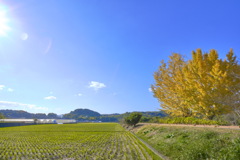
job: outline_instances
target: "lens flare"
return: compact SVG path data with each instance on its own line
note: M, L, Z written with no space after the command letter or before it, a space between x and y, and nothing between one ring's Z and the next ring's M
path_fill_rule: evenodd
M8 31L10 30L10 27L8 26L9 20L6 15L7 13L7 11L1 7L0 8L0 36L6 36Z

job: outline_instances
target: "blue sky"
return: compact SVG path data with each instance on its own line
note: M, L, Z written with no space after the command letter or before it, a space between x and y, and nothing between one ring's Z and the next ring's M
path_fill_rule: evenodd
M121 113L133 111L156 111L161 108L158 102L149 91L150 85L154 83L153 74L157 69L161 60L167 60L172 53L180 53L191 59L191 51L200 48L205 52L214 49L218 50L221 58L233 47L236 56L240 57L240 0L200 0L196 1L188 0L154 0L150 1L136 0L90 0L23 0L19 1L13 0L0 0L0 105L0 109L9 109L24 110L34 113L46 113L53 112L59 114L67 113L78 108L87 108L103 113Z

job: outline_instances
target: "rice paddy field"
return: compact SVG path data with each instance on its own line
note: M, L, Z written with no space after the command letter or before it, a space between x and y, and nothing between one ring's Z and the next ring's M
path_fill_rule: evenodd
M81 160L79 159L94 160L119 159L128 160L142 160L161 159L156 155L140 141L136 137L116 123L81 123L79 124L57 124L37 125L13 127L0 128L0 159L3 160L43 160L53 160L57 159L68 160Z

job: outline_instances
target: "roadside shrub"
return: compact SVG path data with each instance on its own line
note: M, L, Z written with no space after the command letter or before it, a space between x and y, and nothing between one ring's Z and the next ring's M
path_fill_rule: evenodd
M142 114L137 112L134 112L132 113L128 116L124 118L125 123L130 126L134 126L138 123L139 123L140 120L142 116Z
M166 118L161 118L157 121L160 123L171 124L185 124L202 125L226 125L229 124L225 121L221 120L222 121L212 120L202 119L191 117L164 117Z
M214 120L220 121L221 122L225 122L229 124L227 125L239 125L240 127L240 117L235 113L228 113L230 114L226 114L219 116L214 117Z

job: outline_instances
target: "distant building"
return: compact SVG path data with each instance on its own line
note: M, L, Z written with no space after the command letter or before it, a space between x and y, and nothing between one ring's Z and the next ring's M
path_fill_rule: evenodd
M34 123L34 119L0 119L0 122L6 122L19 123Z
M70 123L76 123L77 121L73 119L55 119L55 123L59 124Z
M0 123L3 122L8 123L6 122L13 123L31 123L50 124L54 123L57 124L73 123L76 123L76 120L72 119L0 119Z

